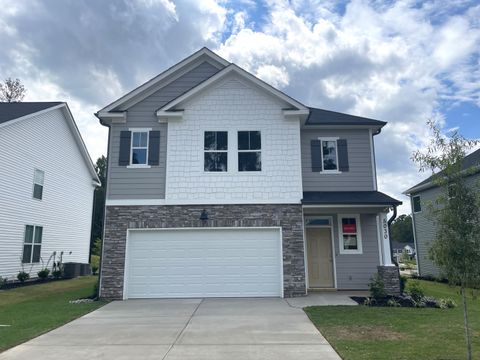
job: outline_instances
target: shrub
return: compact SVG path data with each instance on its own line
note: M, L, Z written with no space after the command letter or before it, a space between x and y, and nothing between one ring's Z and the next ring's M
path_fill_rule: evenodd
M0 276L0 289L2 289L7 283L7 278L4 278Z
M442 309L453 308L457 306L454 300L450 298L443 299L442 297L439 302L439 307Z
M98 255L91 255L90 259L90 263L93 275L95 275L97 272L99 268L100 258Z
M17 275L17 279L22 283L23 283L30 278L30 275L27 273L23 271L20 271Z
M51 271L47 268L43 268L45 269L39 270L37 274L40 279L45 280L48 276L50 272Z
M378 273L374 275L369 284L369 288L371 295L374 299L381 299L386 297L387 296L383 280Z
M406 284L408 279L407 278L407 277L402 275L401 277L400 275L400 292L403 294L404 293Z
M425 303L427 307L440 307L439 305L439 301L436 299L432 297L425 297L422 299L424 303Z
M52 273L52 274L55 279L59 279L61 276L61 270L54 270Z
M424 292L423 289L418 281L412 281L407 283L406 288L406 293L410 295L416 302L420 301L424 296Z
M387 301L387 306L392 307L401 307L401 305L396 299L392 298Z
M416 300L415 307L419 308L423 308L427 307L427 305L424 299L422 298L420 298L420 300L419 298L417 302Z

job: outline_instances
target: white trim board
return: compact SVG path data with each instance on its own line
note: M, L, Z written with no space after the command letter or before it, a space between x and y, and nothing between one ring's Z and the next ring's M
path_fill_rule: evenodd
M197 200L188 199L186 200L177 200L155 199L107 199L105 206L152 206L159 205L157 206L166 205L230 205L243 204L241 205L250 204L291 204L300 205L300 200L297 202L293 202L269 200L234 200L222 199L214 200L216 199L202 200L203 199Z

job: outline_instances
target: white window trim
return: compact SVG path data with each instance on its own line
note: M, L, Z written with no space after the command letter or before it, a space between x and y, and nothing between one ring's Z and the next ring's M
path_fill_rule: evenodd
M263 163L263 146L264 142L263 135L264 132L261 130L237 130L236 133L236 146L237 152L236 165L237 173L242 174L246 173L247 174L253 174L262 173L264 168ZM238 133L241 132L260 132L261 145L259 150L242 150L238 149ZM260 170L250 171L241 171L238 166L239 160L239 154L242 153L247 153L249 152L260 152L261 158L261 168Z
M149 132L152 131L152 128L128 128L131 133L130 154L130 165L127 166L127 168L151 168L151 167L148 163L149 141ZM134 164L132 163L133 159L133 134L136 133L147 133L147 146L145 147L134 147L137 149L146 149L146 163L144 164Z
M322 169L322 173L329 174L341 174L342 172L338 170L339 169L338 152L338 143L339 137L320 137L317 139L321 141L320 145L321 159ZM324 169L323 148L323 141L333 141L335 142L336 152L336 164L337 168L336 170L326 170Z
M43 242L44 227L41 225L29 224L25 224L24 227L24 231L22 249L22 256L21 260L23 264L37 264L41 263L41 254ZM32 247L30 257L30 261L26 263L23 263L24 246L26 245L30 245ZM32 241L31 243L26 243L25 240L27 226L33 226ZM38 227L42 227L42 236L41 241L39 245L35 245L35 235ZM33 261L34 246L40 246L40 257L38 262L33 262L32 259Z
M43 195L45 176L45 171L41 170L37 168L34 168L33 186L32 191L32 197L34 200L41 201L43 200ZM34 196L35 190L35 185L39 185L42 186L42 198L37 198ZM35 179L35 175L37 171L41 171L43 174L43 183L41 184L36 182Z
M202 163L202 167L201 169L203 173L208 174L212 174L216 175L221 174L228 174L231 170L230 158L229 154L230 142L230 134L228 130L205 130L201 133L202 137L201 142L203 151L202 152L202 158L201 156ZM205 153L208 153L206 152L219 153L226 153L227 155L227 171L209 171L205 170ZM208 132L216 132L214 133L222 132L226 132L227 134L227 150L205 150L205 133Z
M412 212L415 214L421 213L422 212L421 197L420 195L416 195L412 196ZM417 198L418 196L420 203L420 211L415 211L415 205L414 198Z
M361 233L361 229L360 214L338 214L338 222L339 244L339 254L363 254L362 237ZM358 250L344 249L343 238L342 218L355 218L356 222L357 232L356 231Z

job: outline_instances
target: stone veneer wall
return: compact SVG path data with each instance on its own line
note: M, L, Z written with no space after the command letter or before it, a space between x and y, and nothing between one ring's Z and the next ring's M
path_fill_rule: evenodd
M377 266L378 273L384 283L385 290L388 295L392 295L397 296L401 294L401 290L399 270L397 266Z
M282 228L283 248L283 263L284 297L290 297L306 295L303 232L303 219L301 205L287 204L254 204L250 205L175 205L153 206L106 206L105 234L101 272L101 297L108 299L123 299L123 292L126 240L127 229L148 228L219 227L267 227L274 226ZM198 219L203 209L207 211L209 220L204 223Z

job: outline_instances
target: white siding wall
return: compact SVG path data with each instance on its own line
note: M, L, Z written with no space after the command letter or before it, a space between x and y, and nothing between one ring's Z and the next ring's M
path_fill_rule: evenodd
M26 120L0 127L0 163L2 167L0 174L0 277L15 277L21 268L25 225L30 224L43 226L43 242L41 250L41 257L46 263L53 251L64 252L63 261L88 262L88 257L93 199L92 179L84 160L61 110L56 109ZM43 200L33 199L33 177L35 167L45 172ZM31 271L31 276L35 277L37 272L41 267L40 263L33 267L25 263L25 271Z
M299 203L302 197L300 141L300 127L298 121L286 120L281 113L285 105L262 91L232 76L219 84L199 94L184 106L185 111L183 119L179 121L171 121L168 126L167 174L166 181L166 203L222 203ZM243 130L260 130L262 138L262 172L238 172L237 132ZM228 131L228 172L217 173L213 172L204 172L204 158L203 143L204 131Z

